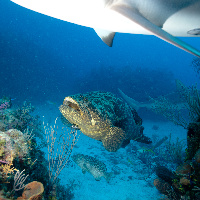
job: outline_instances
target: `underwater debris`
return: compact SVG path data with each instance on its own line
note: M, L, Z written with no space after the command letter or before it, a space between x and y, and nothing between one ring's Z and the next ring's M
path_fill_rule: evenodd
M153 147L153 149L155 149L162 145L168 138L166 135L165 137L164 137L158 141L157 142Z
M77 154L72 156L73 161L82 169L82 173L85 174L87 172L88 172L94 177L96 181L98 181L102 178L100 177L104 177L109 184L109 182L113 174L112 172L108 173L107 170L106 165L102 162L98 160L98 159L91 156L81 154Z
M138 115L136 111L128 106L128 105L111 93L107 92L94 91L89 93L73 95L64 99L63 105L61 105L59 109L62 114L67 120L71 124L79 128L81 132L87 136L102 142L106 150L113 152L117 151L121 147L127 146L130 142L130 140L136 140L136 141L149 144L151 141L148 137L144 136L143 132L142 119Z

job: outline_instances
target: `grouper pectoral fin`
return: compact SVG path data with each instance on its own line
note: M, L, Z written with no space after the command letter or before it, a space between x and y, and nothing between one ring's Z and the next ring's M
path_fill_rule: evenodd
M117 127L110 127L109 131L106 135L102 140L103 146L104 144L105 149L111 152L116 152L121 146L123 142L126 138L126 134L125 133L121 128Z
M115 32L104 30L98 29L94 29L97 34L102 40L102 41L110 47L112 47L113 41L115 34Z
M113 10L119 13L128 18L132 21L136 23L152 33L156 36L167 42L184 50L198 57L200 57L200 51L196 49L188 44L173 36L165 31L161 28L152 23L143 16L135 9L133 10L132 8L125 5L123 5L119 4L119 5L112 6L112 10Z

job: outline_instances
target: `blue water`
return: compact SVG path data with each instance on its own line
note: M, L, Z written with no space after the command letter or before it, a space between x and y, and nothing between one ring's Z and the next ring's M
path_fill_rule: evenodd
M73 94L88 90L87 88L79 88L80 83L89 82L91 86L90 78L94 78L92 72L100 68L104 68L104 72L103 76L110 75L110 78L107 84L103 78L98 80L98 86L90 88L92 90L111 90L108 85L113 85L112 92L117 93L116 87L122 87L129 95L131 90L134 90L134 85L131 84L131 80L137 79L137 74L133 77L129 75L129 71L126 72L126 68L136 69L137 68L155 70L162 70L164 73L169 71L173 73L173 79L177 78L190 85L196 82L194 70L190 67L193 56L153 36L148 36L117 33L114 40L114 44L112 48L107 47L98 37L92 29L76 25L48 17L23 8L8 1L2 0L0 3L0 47L0 67L1 65L0 80L1 88L0 95L10 95L14 98L22 100L25 98L36 101L43 101L48 99L57 100L62 100L63 97L69 94ZM114 75L121 77L126 76L127 83L116 83L117 79L112 77L112 71L109 71L110 67L117 69ZM200 43L199 38L184 38L185 41L198 48ZM155 82L156 81L162 85L168 86L168 82L163 83L163 79L159 77L153 77Z
M42 105L47 101L56 102L57 105L62 104L63 98L69 95L97 90L109 91L118 95L118 88L122 89L127 95L139 101L147 101L149 96L156 97L170 93L176 89L175 80L180 79L185 85L190 86L197 83L199 86L199 78L191 64L194 57L191 55L153 36L148 36L116 33L112 49L105 45L92 29L55 19L49 17L23 8L9 1L1 0L0 3L0 86L0 97L4 95L9 96L14 99L16 103L21 103L25 100L30 100L36 107ZM186 42L199 49L200 47L200 38L181 38ZM48 116L52 119L57 118L57 112L55 115L48 110ZM40 112L41 116L44 114Z

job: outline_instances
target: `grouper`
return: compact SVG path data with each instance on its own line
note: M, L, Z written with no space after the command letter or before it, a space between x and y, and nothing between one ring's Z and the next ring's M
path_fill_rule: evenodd
M94 157L82 154L77 154L72 156L73 161L82 169L82 173L85 174L87 172L91 174L95 179L96 181L100 181L101 177L104 177L109 184L110 179L113 175L113 173L111 172L107 172L107 169L105 164L96 158L94 158Z
M71 126L78 128L84 134L89 137L102 142L105 149L111 152L116 152L119 148L127 146L130 142L130 140L134 140L140 142L148 144L151 143L151 140L143 134L144 127L142 125L142 120L134 109L132 108L120 98L109 92L93 91L95 92L84 93L86 94L79 94L66 97L63 102L59 109L63 116Z

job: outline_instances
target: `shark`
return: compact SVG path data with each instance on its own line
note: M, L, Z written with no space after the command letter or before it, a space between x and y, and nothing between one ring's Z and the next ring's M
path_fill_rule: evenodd
M87 27L93 28L97 34L107 46L112 46L114 37L116 32L136 34L153 35L177 47L198 57L200 57L200 51L178 38L179 37L200 37L200 0L10 0L13 2L21 6L39 13L62 20Z
M137 111L142 108L144 108L148 110L155 110L153 109L155 106L156 102L163 102L163 100L166 100L173 105L176 105L176 109L177 111L187 109L186 102L185 100L181 95L179 91L175 91L165 95L162 95L156 98L155 99L149 96L149 101L145 102L139 102L132 98L126 95L122 90L118 88L118 91L119 93L126 103Z

